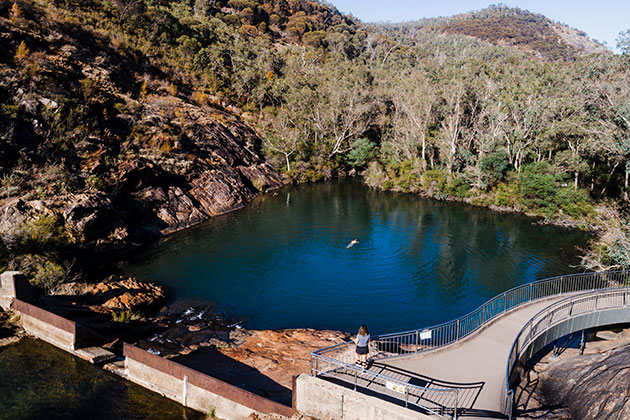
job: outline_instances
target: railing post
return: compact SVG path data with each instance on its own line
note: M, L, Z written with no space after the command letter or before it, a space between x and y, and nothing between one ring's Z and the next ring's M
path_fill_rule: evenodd
M459 419L458 418L458 414L459 396L459 391L457 388L455 391L456 396L455 400L454 419L455 420Z
M456 340L457 341L459 340L460 330L460 320L458 317L457 321L457 325Z
M486 309L485 304L482 308L482 326L485 322L485 307Z
M417 354L419 351L419 330L416 330L416 349L415 353Z
M405 387L405 407L408 408L408 398L409 394L408 387Z
M503 312L505 313L507 309L507 292L504 292L503 294L504 306L504 310Z

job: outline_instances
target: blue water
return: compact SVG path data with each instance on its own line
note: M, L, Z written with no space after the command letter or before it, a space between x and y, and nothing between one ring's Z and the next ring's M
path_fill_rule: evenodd
M555 275L577 272L579 249L585 247L590 235L580 231L535 224L536 220L521 215L501 213L461 204L444 203L408 194L374 191L353 180L346 182L289 187L257 199L244 209L215 218L200 226L171 236L144 249L121 268L124 272L165 285L173 299L197 299L214 304L251 328L268 329L306 327L354 331L362 323L368 324L372 333L387 333L437 324L466 314L493 296L519 284ZM354 237L360 242L350 248L345 248Z

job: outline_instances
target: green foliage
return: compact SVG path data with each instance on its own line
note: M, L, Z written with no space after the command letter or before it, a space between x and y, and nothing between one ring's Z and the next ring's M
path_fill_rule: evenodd
M617 44L617 48L621 51L622 54L626 55L630 54L630 30L626 30L619 33L618 37L616 40Z
M58 218L54 216L43 215L38 218L24 222L24 223L16 228L14 233L13 244L17 251L28 253L45 253L65 245L69 242L63 226Z
M43 289L47 292L49 292L62 283L66 281L67 271L62 265L52 261L28 255L22 261L20 269L30 280L31 284L35 286Z
M386 166L386 178L383 183L383 188L392 190L409 192L418 191L421 189L421 178L422 170L418 160L405 160L400 162L392 162ZM374 170L377 167L373 167Z
M91 190L98 191L107 191L108 189L108 185L104 179L96 175L90 175L86 180L86 187Z
M553 216L557 212L556 195L557 186L556 183L556 178L552 172L551 166L546 162L538 162L529 164L524 166L519 177L519 188L520 202L525 208L542 214L549 217Z
M472 193L470 184L466 178L462 175L458 175L446 186L445 191L448 195L456 197L462 199L470 197Z
M378 146L366 138L361 138L356 140L352 144L352 148L347 156L347 161L350 166L354 168L358 168L365 167L376 155L378 151Z
M558 190L557 199L558 204L564 213L577 220L587 217L591 217L595 215L595 212L587 191L583 189L562 188Z
M111 313L112 321L119 323L126 324L135 321L142 320L143 318L142 314L128 310L122 310L120 311L114 311Z
M422 176L422 188L426 191L431 195L435 195L443 192L447 183L447 173L442 170L434 169L436 170L427 170Z
M502 182L497 185L495 195L495 199L494 204L500 207L515 208L519 201L519 185L516 183L504 183Z
M480 169L487 179L489 186L494 186L498 182L503 180L509 166L509 155L503 150L493 152L486 155L481 159L480 165Z

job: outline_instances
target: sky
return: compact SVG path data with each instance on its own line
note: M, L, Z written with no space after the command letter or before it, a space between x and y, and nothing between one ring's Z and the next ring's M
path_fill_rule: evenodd
M351 14L365 22L399 22L432 17L447 16L485 8L491 4L502 3L511 7L516 7L545 15L549 18L585 32L591 37L601 42L605 41L610 48L616 51L616 39L620 31L630 29L630 0L522 0L518 1L464 0L327 0L341 11L347 14Z

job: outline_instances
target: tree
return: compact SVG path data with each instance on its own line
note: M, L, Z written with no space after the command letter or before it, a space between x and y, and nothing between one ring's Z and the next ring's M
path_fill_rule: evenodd
M271 151L283 155L286 165L287 172L291 171L290 157L299 149L300 143L308 137L307 128L304 123L299 120L299 116L294 113L287 107L282 107L275 116L268 116L266 123L266 135L264 139L264 146Z
M319 144L320 150L328 160L338 155L348 152L352 148L351 141L364 133L372 120L374 112L374 103L368 80L370 76L352 62L344 63L331 63L323 68L317 89L315 102L310 112L310 118L317 135L316 140Z
M128 23L128 21L142 13L144 3L140 0L112 0L117 12L117 16L120 22L124 24Z
M378 146L366 138L361 138L356 140L352 144L352 148L348 154L348 163L354 168L365 167L371 159L372 160L376 155L378 150Z
M394 134L399 142L406 141L402 147L405 159L411 159L417 156L418 146L420 147L420 156L423 162L426 162L427 142L427 132L430 125L434 123L434 111L437 104L437 98L435 89L426 78L423 71L417 69L413 69L408 73L401 74L394 82L391 99L395 107L394 124Z
M621 51L622 54L626 55L630 54L630 30L628 30L620 32L616 40L617 44L617 48Z

